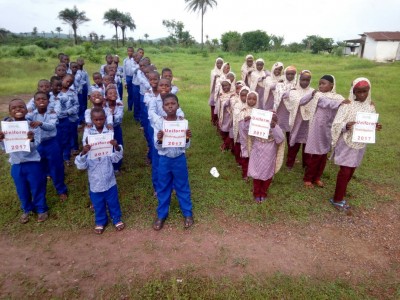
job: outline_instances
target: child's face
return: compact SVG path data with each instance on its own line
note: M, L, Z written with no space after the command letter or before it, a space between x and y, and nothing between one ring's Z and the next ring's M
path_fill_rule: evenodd
M70 60L69 56L65 55L64 55L62 59L62 62L68 66L68 65L70 61Z
M236 94L239 94L240 91L243 86L243 84L242 86L239 82L239 84L236 84L235 87Z
M145 71L145 67L146 69L147 63L145 61L141 61L139 64L140 69L144 74Z
M259 61L259 62L256 63L256 67L258 71L262 71L264 67L264 63Z
M149 82L151 87L154 89L156 89L158 87L159 79L157 75L158 74L150 73L148 79L149 77Z
M301 75L300 78L300 84L301 88L305 89L306 88L310 85L311 77L310 75Z
M276 68L275 68L273 72L275 76L280 76L283 68L281 65L280 67Z
M230 65L228 64L223 67L223 72L226 74L230 72Z
M49 93L51 89L50 82L46 81L40 81L38 84L38 91L48 94Z
M112 76L110 77L115 77L116 72L116 68L114 67L109 67L108 70L107 75Z
M52 87L52 91L54 95L58 95L62 88L62 82L60 80L56 80L54 81L53 82Z
M13 100L9 105L9 112L10 116L16 120L24 120L27 113L28 112L25 103L21 100Z
M333 83L332 83L325 79L320 79L319 82L319 91L323 93L325 93L330 92L333 88Z
M132 48L128 48L127 51L127 53L128 57L132 57L134 52L133 53L133 49Z
M104 128L104 126L106 118L104 113L99 112L95 112L91 114L91 118L92 122L96 128L96 129L100 130Z
M111 55L107 55L106 58L106 62L107 64L111 64L113 61L113 56Z
M71 64L70 68L72 72L72 74L76 74L76 73L78 69L78 65L76 63L72 63L74 64Z
M93 76L93 79L95 83L99 86L101 86L103 82L103 79L101 75L99 74L97 74Z
M101 93L97 91L95 91L91 94L90 99L90 101L94 104L101 105L103 102L103 98Z
M287 71L286 72L286 79L289 81L293 81L295 77L296 73L297 72L293 70L289 70Z
M107 100L112 101L116 101L118 97L117 90L112 88L108 90L107 89L107 93L106 96Z
M71 87L71 86L73 83L73 78L70 76L65 76L62 81L62 86L63 88L67 88Z
M105 76L103 79L104 86L107 87L108 85L112 83L112 78L109 76Z
M66 68L62 67L64 66L59 66L56 68L56 72L55 72L58 77L63 78L66 74Z
M170 93L171 89L171 85L169 81L165 79L160 79L158 84L158 88L157 89L160 94L161 98L169 93Z
M242 103L246 103L247 93L248 95L248 90L244 90L240 92L240 99Z
M252 66L254 61L253 58L248 58L246 61L247 66L250 67Z
M79 59L78 58L77 63L80 68L84 68L83 67L85 63L83 59Z
M49 103L49 101L46 95L44 94L37 94L35 97L34 102L36 107L42 109L46 109Z
M173 97L169 97L165 99L164 98L163 104L163 108L164 110L167 114L167 116L172 116L172 117L176 116L177 109L179 108L179 105L177 101Z
M173 75L171 71L164 71L162 75L162 79L163 78L170 80L172 83L173 77Z
M139 55L141 59L144 55L144 50L140 49L136 52L139 54Z
M115 56L113 60L114 63L118 65L119 63L119 57L117 56Z
M247 102L248 106L253 107L256 105L257 101L257 96L253 93L251 93L247 95Z
M225 81L221 83L222 88L223 92L228 93L230 90L231 86L232 85L227 82Z
M221 68L223 64L223 61L221 60L217 60L216 65L218 69L222 69Z
M364 102L367 98L369 93L370 87L368 86L364 87L360 87L356 88L353 89L353 93L355 96L355 101Z

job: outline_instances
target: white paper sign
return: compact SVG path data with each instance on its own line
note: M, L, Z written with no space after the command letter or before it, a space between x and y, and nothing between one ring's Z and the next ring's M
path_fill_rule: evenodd
M17 121L11 122L1 121L1 129L5 136L4 141L5 149L6 153L9 153L21 151L30 152L30 140L26 137L29 130L28 121Z
M163 148L174 147L185 147L186 143L186 132L188 128L188 121L186 120L182 120L178 121L164 121L163 124L163 133L164 131L162 146Z
M109 143L113 138L113 132L109 132L109 133L98 134L92 135L88 135L88 143L91 147L89 153L89 159L94 159L107 156L111 156L113 151L113 145Z
M269 135L270 127L271 120L274 112L258 109L253 109L251 115L249 131L249 135L261 138L267 139Z
M379 114L362 112L357 112L356 119L356 124L354 124L353 129L352 142L365 143L375 143L375 138L376 124L378 120Z

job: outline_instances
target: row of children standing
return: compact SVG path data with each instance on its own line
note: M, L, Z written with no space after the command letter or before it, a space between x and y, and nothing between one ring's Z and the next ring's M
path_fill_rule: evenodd
M302 164L305 169L303 180L306 188L325 187L321 179L327 160L327 155L333 146L335 162L341 166L337 179L335 194L330 201L334 207L340 210L349 211L350 207L344 198L347 186L356 168L360 165L365 149L365 143L351 143L351 133L357 111L375 112L375 106L371 103L370 82L365 78L358 78L353 82L348 100L336 93L336 82L333 75L325 75L320 78L317 90L310 86L312 74L309 70L303 70L298 75L295 66L284 67L281 62L274 63L270 71L264 69L264 60L260 58L255 61L253 55L248 55L241 68L241 80L237 80L228 63L217 57L211 78L209 105L211 109L211 123L216 127L222 138L221 151L231 150L238 164L242 169L242 178L247 181L249 177L253 178L253 194L255 202L260 203L266 199L268 188L274 175L283 164L285 139L288 146L286 165L288 172L293 168L298 151L302 148ZM252 108L273 111L270 134L266 139L249 136L249 125ZM381 130L381 125L377 122L376 128Z
M123 153L123 144L121 123L123 115L122 88L122 77L125 76L128 95L128 110L134 109L134 119L141 122L149 148L149 161L153 161L153 184L155 192L159 198L158 215L154 224L154 229L161 229L168 214L171 192L166 191L174 186L185 217L184 226L189 228L193 223L188 176L177 183L171 179L171 185L158 189L158 170L157 165L160 150L168 157L170 151L165 151L153 142L160 140L158 131L154 132L153 127L160 122L160 118L169 117L163 108L163 100L171 91L172 70L165 68L162 73L164 77L161 81L149 58L143 58L143 48L133 54L133 48L128 48L128 56L124 61L123 67L118 66L119 59L115 56L106 55L106 64L102 65L99 72L93 73L94 84L90 86L88 73L83 69L84 62L82 58L70 64L68 55L60 54L60 62L55 69L55 74L49 81L44 79L38 82L38 91L27 105L21 99L15 99L10 102L10 121L28 120L30 128L28 137L31 141L31 153L18 152L10 155L13 176L23 212L19 222L24 223L29 221L30 212L38 212L38 222L48 219L48 208L46 202L46 173L50 176L62 202L68 198L68 191L64 181L64 165L70 166L71 153L76 156L75 163L79 169L88 169L90 197L95 213L95 233L102 233L108 223L107 208L116 230L123 230L125 225L121 220L121 213L116 185L115 175L119 174ZM90 150L87 137L93 134L105 133L113 130L114 138L110 143L115 147L111 157L106 157L96 160L89 160L87 155ZM79 153L78 127L84 127L82 142L82 152ZM173 156L184 156L184 148L173 151ZM191 133L188 129L187 142L189 146ZM88 96L92 104L92 108L87 108ZM31 166L25 162L35 162L36 169ZM4 134L0 132L0 140L4 140ZM13 170L21 166L26 167L21 170ZM186 167L186 159L183 159L185 164L181 171ZM181 110L178 115L183 118ZM135 63L130 64L132 57ZM177 96L173 100L178 102ZM178 88L174 87L175 94Z

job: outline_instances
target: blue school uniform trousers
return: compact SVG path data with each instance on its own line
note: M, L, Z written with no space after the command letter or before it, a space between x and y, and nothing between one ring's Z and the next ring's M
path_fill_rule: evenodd
M127 89L127 101L128 111L132 111L133 107L133 84L132 82L133 76L127 76L125 77Z
M121 124L117 125L114 125L114 138L117 142L118 144L123 146L123 135L122 131ZM113 163L114 172L115 171L120 171L122 163L122 159L117 162L118 163Z
M118 192L117 185L113 185L111 188L103 192L94 192L90 191L90 198L94 208L95 212L95 224L97 225L106 226L108 222L107 209L108 208L112 222L114 225L121 221L121 217L122 215L118 196Z
M158 188L157 193L158 203L157 214L159 219L166 219L168 215L171 199L171 194L173 187L175 190L183 216L186 217L192 216L192 210L191 193L189 184L187 164L185 154L183 153L176 157L172 158L162 155L159 156L158 167Z
M132 84L132 95L133 107L134 111L133 112L134 120L138 122L140 121L141 112L140 109L141 109L140 100L141 96L140 91L140 86L138 85Z
M71 150L71 126L68 117L63 117L65 118L59 118L59 122L57 126L57 137L63 157L64 162L65 161L69 161L70 160Z

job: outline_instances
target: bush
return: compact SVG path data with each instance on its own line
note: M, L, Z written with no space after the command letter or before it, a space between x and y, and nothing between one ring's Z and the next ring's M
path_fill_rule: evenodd
M165 46L163 46L160 48L160 52L163 53L169 53L174 52L174 49L171 47Z
M238 51L240 47L241 38L241 34L235 31L230 31L223 34L222 34L221 38L221 42L223 51Z
M248 52L256 52L265 51L270 49L270 43L271 39L266 32L260 30L256 30L256 31L247 32L243 33L241 39L241 43L242 49Z
M42 40L35 41L35 45L43 49L56 48L57 48L58 44L48 39L40 39Z
M48 61L46 57L39 57L35 60L38 62L47 62Z

